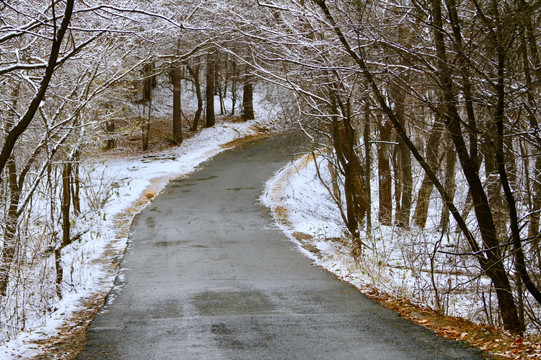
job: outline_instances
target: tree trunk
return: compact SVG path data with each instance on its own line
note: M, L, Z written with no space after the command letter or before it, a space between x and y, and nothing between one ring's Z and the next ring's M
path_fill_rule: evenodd
M106 119L105 122L105 129L107 136L106 144L105 146L105 150L110 150L116 148L117 144L115 136L115 123L113 119Z
M452 145L450 143L446 151L444 187L448 190L449 195L453 201L456 189L455 175L456 161L456 153ZM439 227L444 234L448 230L449 222L449 217L450 213L448 208L445 202L442 211L441 218Z
M426 223L430 198L433 189L433 185L427 173L425 174L417 196L417 203L414 214L414 223L418 226L422 228L426 227ZM438 159L439 147L442 130L442 124L437 113L433 125L428 135L428 138L426 144L426 157L428 165L434 169L438 169Z
M380 125L379 130L378 158L379 186L379 208L378 217L379 221L382 225L391 226L392 224L392 180L390 164L391 143L390 143L392 126L388 120L383 125ZM382 122L378 120L378 124L382 124Z
M206 80L206 126L211 127L215 125L214 95L215 93L215 63L214 54L207 54Z
M142 123L141 122L142 138L142 150L144 151L148 150L149 145L150 131L151 110L152 106L152 101L149 101L148 105L148 109L147 116L143 116Z
M255 118L254 114L253 103L253 84L250 78L247 74L244 79L243 92L243 116L245 121L249 120L253 120Z
M483 153L486 177L485 180L488 198L494 220L497 236L502 242L505 237L506 239L507 223L506 211L502 194L501 184L498 173L498 169L496 164L495 157L496 150L493 145L493 142L497 135L494 129L489 129L489 134L487 137L491 140L487 140L481 147Z
M224 93L221 84L218 84L218 92L220 108L220 115L224 115L225 113L225 112Z
M235 60L233 59L231 64L232 68L231 83L231 96L232 104L231 115L234 116L235 114L235 110L237 99L237 80L238 76L237 71L237 64Z
M80 153L78 149L75 149L72 164L71 188L71 195L73 208L76 215L79 215L81 211L80 204L80 182L79 163Z
M63 164L62 179L62 202L61 206L62 218L62 229L63 233L62 240L62 249L71 244L70 229L70 217L71 197L71 193L70 180L72 176L72 167L71 163L69 159Z
M481 261L482 268L494 283L504 327L510 331L521 332L523 327L519 320L517 310L508 276L504 267L494 222L488 199L478 174L476 164L468 154L461 127L461 120L457 109L451 74L451 70L448 66L443 28L440 0L432 0L432 10L434 22L434 30L438 72L444 96L446 110L445 123L450 133L458 155L464 174L469 185L479 228L486 252L486 261Z
M157 82L156 76L154 74L155 67L154 63L148 63L143 66L143 99L142 97L143 102L150 102L152 99L152 94L153 90L156 86Z
M70 217L71 195L71 188L70 183L72 167L71 168L70 158L63 164L62 179L62 200L61 204L62 222L62 241L61 245L55 249L55 259L56 283L57 295L61 300L62 297L63 268L62 263L62 252L64 248L70 245L71 241L71 237L70 232L71 228Z
M16 165L14 160L10 159L7 164L6 169L8 176L9 183L8 187L9 191L9 202L5 225L4 238L4 244L2 253L2 257L0 260L0 296L6 296L7 290L7 286L9 282L11 266L18 246L17 226L18 222L18 209L20 198L20 190L18 185Z
M365 114L364 123L364 131L363 138L365 150L364 182L366 190L366 198L367 203L366 216L366 232L369 237L371 233L372 211L371 202L372 204L371 195L371 173L372 161L370 141L370 108L369 103L367 103L364 110Z
M199 79L200 67L199 63L194 69L191 65L187 65L188 72L189 72L191 77L194 84L197 100L197 107L191 129L193 131L197 131L203 109L203 98L201 88L201 84Z
M173 119L172 123L173 127L173 141L176 145L182 143L182 120L181 97L181 70L179 66L173 68L171 72L171 77L173 84Z
M397 148L399 161L397 165L398 165L400 184L400 191L397 191L398 202L397 225L405 228L409 227L411 208L412 203L413 183L412 168L410 152L404 140L399 137L397 139L399 144ZM404 129L406 128L405 105L405 91L401 89L397 86L393 86L393 96L395 104L395 114L398 120Z
M411 158L409 150L403 141L400 141L400 152L402 179L402 194L400 211L397 217L398 225L404 227L409 227L410 216L412 203L413 185L413 179Z
M56 274L55 279L56 289L56 293L59 299L62 299L62 290L61 286L63 279L63 269L61 257L61 251L62 251L60 247L56 248L55 248L54 252L55 258L55 272Z
M338 161L343 170L344 176L344 188L346 203L347 227L353 237L360 247L359 234L359 225L364 219L368 206L366 192L362 178L363 171L355 151L356 140L355 131L351 123L350 105L341 103L337 96L333 96L333 102L340 106L343 120L339 122L337 116L333 116L333 145L336 152Z
M402 181L401 162L400 157L401 153L399 147L395 146L393 149L392 157L391 157L394 182L394 205L396 221L396 224L399 224L399 214L401 211L402 185ZM399 134L394 134L397 135L393 138L393 142L398 143Z
M541 244L540 223L541 201L541 156L538 156L535 161L534 176L532 177L533 181L532 204L529 228L528 229L528 236L533 239L532 244L533 244L534 250L537 254L538 267L541 271Z
M216 83L216 88L219 99L220 111L220 115L225 115L225 106L224 97L226 93L227 87L227 76L226 74L222 80L221 70L227 73L227 58L220 63L216 62L216 77L215 75ZM225 67L225 71L223 70Z
M143 151L147 151L149 146L150 130L150 124L152 107L153 89L156 81L155 77L152 73L154 68L154 64L146 64L143 69L144 75L145 77L143 81L143 102L148 103L147 113L147 117L143 116L141 127L142 133L142 147Z

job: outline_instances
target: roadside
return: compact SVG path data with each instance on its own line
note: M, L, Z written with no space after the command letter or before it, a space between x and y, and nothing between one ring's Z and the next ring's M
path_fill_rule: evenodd
M164 135L170 122L163 120L155 124L155 129L152 151L142 154L137 149L139 143L127 140L120 149L101 154L99 161L94 162L94 172L109 176L103 185L114 187L101 216L93 226L99 233L96 238L79 244L82 262L78 264L69 264L78 271L83 272L90 278L85 279L85 289L66 297L44 321L43 325L28 331L23 332L13 341L7 343L0 347L0 359L75 359L86 340L86 329L96 314L102 308L116 276L119 263L125 250L132 221L137 213L146 207L165 187L170 180L184 176L196 170L199 165L228 148L259 137L268 136L255 122L234 122L230 119L219 119L215 127L202 129L196 133L186 134L184 142L178 146L172 146L166 136L161 136L159 129L164 127Z
M64 310L64 314L58 314L62 322L53 332L30 334L11 349L22 346L6 358L57 359L75 359L79 351L85 344L86 330L92 319L101 308L111 287L126 245L126 241L133 218L140 211L162 190L170 179L190 173L200 164L223 150L266 135L256 127L250 127L245 124L219 123L215 129L204 129L205 134L197 133L178 148L171 147L166 140L152 154L142 157L131 151L117 152L113 157L115 162L129 168L132 178L146 181L145 185L138 187L137 196L117 213L111 223L115 231L115 235L103 250L103 256L94 259L94 265L101 269L100 287L89 296L81 298L70 313ZM497 359L518 359L541 358L541 345L538 339L513 336L501 330L473 323L460 318L445 316L429 309L416 305L404 298L391 296L372 287L364 286L361 291L388 308L398 312L401 316L431 329L439 335L478 347ZM291 209L280 205L280 192L292 184L289 177L300 170L311 161L306 157L301 163L296 163L287 177L282 177L271 185L273 189L267 188L267 192L274 201L271 206L274 215L284 231L297 243L303 252L314 259L318 258L319 249L310 242L311 236L303 232L293 231ZM180 170L171 171L174 162L182 162L181 157L186 162ZM337 274L338 278L345 281L350 280L342 274ZM172 158L169 154L183 154ZM170 172L159 170L165 166Z
M339 237L342 232L338 210L326 198L328 194L322 186L318 185L319 179L303 172L313 161L312 155L306 155L276 173L274 177L267 182L266 190L261 199L264 204L270 208L277 223L281 228L305 255L313 259L316 264L335 274L340 280L351 283L362 292L382 305L397 312L403 317L432 330L437 334L457 341L466 343L485 351L488 357L496 359L528 359L541 358L541 338L537 336L522 337L511 334L502 329L478 324L459 317L446 316L425 306L413 303L407 296L398 296L377 288L374 284L363 280L361 275L355 273L358 269L349 253L348 241Z
M176 359L413 359L481 359L479 352L437 336L373 302L348 284L339 281L331 274L313 266L275 226L269 212L257 203L266 180L292 157L283 145L296 142L288 136L287 141L281 136L251 142L216 156L203 167L188 177L174 180L134 221L128 249L122 260L116 285L108 297L114 299L95 318L88 330L88 341L78 359L110 358L135 360L159 358Z

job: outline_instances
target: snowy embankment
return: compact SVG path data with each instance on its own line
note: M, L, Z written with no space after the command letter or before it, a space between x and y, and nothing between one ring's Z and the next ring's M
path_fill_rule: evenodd
M494 295L491 291L490 283L484 276L479 276L473 260L449 254L449 249L454 249L460 236L453 232L444 237L433 224L424 230L413 226L409 229L380 225L373 216L371 231L367 234L366 229L362 229L363 252L357 261L353 255L353 247L349 239L338 208L321 180L327 184L332 183L325 156L316 157L321 178L318 176L313 155L305 156L279 170L267 183L260 202L270 208L278 226L299 248L301 252L312 259L316 265L326 269L342 280L350 283L365 293L391 305L409 319L432 329L439 334L454 339L467 341L489 353L495 353L503 357L517 359L541 357L541 346L535 328L531 329L531 337L527 337L528 341L500 330L492 332L483 324L487 324L485 302L495 303ZM435 316L436 312L425 311L407 304L411 303L421 307L430 307L448 315L469 319L480 325L476 327L450 317L444 319ZM378 203L376 179L372 179L372 215L377 213ZM432 201L429 217L433 223L441 212L436 201ZM533 307L534 316L540 317L541 311L540 307Z
M363 278L355 275L355 261L349 252L350 248L341 244L338 240L344 238L346 229L341 218L338 208L316 174L313 158L311 155L306 155L278 171L267 183L261 200L264 205L270 208L280 229L295 243L304 254L314 260L316 264L332 272L340 278L349 282L360 288L369 284ZM322 177L329 177L328 172L321 171Z
M487 278L477 276L476 265L472 259L451 255L446 250L455 248L459 235L454 233L443 237L436 227L421 229L413 226L409 229L381 225L373 218L371 231L368 235L362 228L363 253L357 261L352 254L353 248L342 220L339 209L318 176L312 155L307 155L277 172L267 183L265 192L261 198L262 203L270 208L279 226L301 250L317 264L333 273L339 278L352 284L366 293L383 293L398 298L405 298L420 306L440 309L443 313L468 319L478 323L486 323L484 301L495 303L495 299L490 290L490 283ZM317 157L320 174L325 183L332 184L325 157ZM434 200L429 215L433 221L442 212ZM378 214L377 192L372 190L372 214ZM371 189L377 189L376 178Z
M47 350L36 341L56 336L62 327L66 327L77 312L84 308L84 302L106 292L112 287L116 272L111 263L117 261L126 247L130 224L135 215L154 197L163 189L170 179L191 173L202 163L226 149L223 145L240 138L256 134L256 129L249 123L220 123L212 128L206 128L191 138L184 141L182 145L163 153L132 158L93 160L87 164L87 174L92 180L93 186L85 190L100 204L89 204L101 210L90 213L78 224L74 224L83 234L79 240L66 248L63 257L64 269L68 271L70 280L68 285L72 290L65 293L62 300L52 305L51 312L45 316L28 321L26 329L18 334L16 338L0 346L0 359L29 358Z

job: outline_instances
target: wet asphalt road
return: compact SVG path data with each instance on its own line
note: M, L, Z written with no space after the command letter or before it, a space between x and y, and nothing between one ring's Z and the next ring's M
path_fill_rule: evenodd
M328 273L312 265L281 232L273 227L273 221L267 209L258 202L265 181L289 159L287 152L273 139L254 142L222 153L188 178L174 181L135 219L128 249L123 259L117 285L110 295L114 301L97 316L90 326L87 345L77 359L328 359L481 359L479 353L437 336L428 330L407 321L359 293L355 288L338 280Z

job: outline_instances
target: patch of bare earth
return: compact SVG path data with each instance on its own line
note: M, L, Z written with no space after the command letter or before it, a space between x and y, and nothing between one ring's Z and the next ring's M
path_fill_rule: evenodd
M150 132L148 150L144 151L142 149L143 145L142 134L140 126L134 125L135 121L127 121L115 134L114 138L116 143L116 147L112 149L107 149L103 146L102 148L98 149L103 157L111 158L122 158L130 156L140 156L144 154L159 152L175 147L176 145L172 140L172 120L168 117L162 117L158 118L152 118L150 128ZM192 131L188 123L183 122L182 131L182 136L183 140L189 139L199 131ZM224 121L221 117L217 122Z

